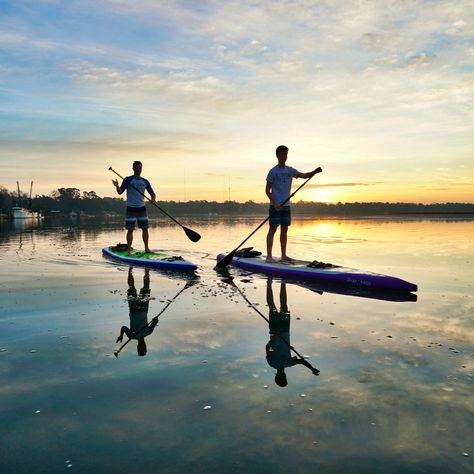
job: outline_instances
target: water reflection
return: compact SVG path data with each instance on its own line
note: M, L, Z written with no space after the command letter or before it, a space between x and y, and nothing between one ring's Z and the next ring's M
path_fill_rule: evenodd
M167 303L158 314L148 321L149 302L151 298L150 277L150 268L144 268L143 285L139 292L137 292L134 275L133 276L134 267L130 266L128 270L127 279L128 286L127 297L129 312L129 321L130 327L122 326L116 342L121 343L125 334L129 339L118 348L114 353L117 358L119 354L131 340L137 340L137 354L144 357L147 353L147 348L145 340L147 336L151 335L158 323L159 318L182 293L199 280L193 275L185 275L186 279L186 283ZM163 273L170 277L177 277L169 274L173 272L161 272L155 271L154 275Z
M19 253L20 236L9 221L0 230L2 276L0 280L0 361L1 463L3 472L59 472L70 459L76 472L189 472L192 465L205 472L319 472L436 473L473 472L473 464L474 296L473 236L474 222L449 224L439 221L393 223L334 221L328 239L307 221L296 225L291 252L302 258L313 258L315 245L320 246L326 260L404 277L420 283L418 304L387 302L374 293L338 294L339 289L299 284L274 278L271 287L276 310L290 313L289 342L322 372L317 379L303 366L285 368L288 384L283 390L273 382L276 370L267 364L265 347L270 340L270 309L267 302L267 278L230 268L229 274L254 307L229 283L214 274L215 259L204 257L235 245L236 235L249 234L256 221L228 224L217 217L203 239L185 254L200 262L200 282L182 293L168 308L147 341L147 357L136 356L137 339L131 341L116 361L112 354L121 325L131 327L127 297L129 267L102 262L101 248L120 239L123 224L80 221L77 233L70 232L71 222L62 222L58 229L44 223L23 232L23 248ZM150 270L150 297L147 323L185 286L186 277ZM181 230L165 226L155 230L170 251L183 251ZM144 285L144 268L134 267L133 276L138 299ZM104 456L90 456L99 446ZM140 389L125 390L131 383Z
M353 287L310 282L290 280L284 280L288 283L297 285L319 294L328 293L343 295L380 300L398 302L417 302L417 295L413 293L405 291L398 291L379 289L373 289Z
M145 356L147 352L147 348L145 338L151 334L155 328L158 322L158 316L156 316L148 323L148 315L150 296L150 270L145 268L142 287L138 294L135 285L135 280L133 274L133 267L129 267L127 280L128 284L127 297L129 312L130 327L122 326L118 337L116 341L118 343L123 341L124 334L129 338L126 344L132 339L137 341L137 354L140 356ZM125 345L115 352L116 357Z
M275 303L271 278L268 278L266 289L266 299L269 310L269 316L267 320L270 334L270 339L266 346L266 359L269 365L277 371L275 375L275 383L282 388L288 385L287 375L284 369L298 365L303 365L311 370L314 375L319 375L319 370L315 369L307 360L300 356L292 356L291 351L297 353L290 343L290 312L288 308L287 299L286 283L280 282L279 303L279 311Z
M285 369L298 365L302 365L308 368L315 376L319 375L320 371L311 365L308 360L297 351L290 343L290 325L291 315L288 306L288 299L286 286L286 282L280 280L279 301L279 310L275 302L273 287L273 277L267 277L266 284L266 301L268 309L268 317L265 316L249 299L235 282L233 277L227 268L216 269L222 281L231 285L241 296L254 311L267 322L270 336L269 340L265 347L266 358L268 365L276 370L274 381L279 387L286 387L288 383L287 375Z

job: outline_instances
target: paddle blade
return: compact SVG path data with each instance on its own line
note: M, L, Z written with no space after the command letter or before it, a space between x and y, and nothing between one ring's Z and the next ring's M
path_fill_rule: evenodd
M228 254L220 260L217 262L216 267L219 268L224 268L229 265L232 260L234 256L236 251L234 250Z
M201 239L201 235L194 231L190 229L183 226L183 230L184 230L188 238L193 242L197 242Z

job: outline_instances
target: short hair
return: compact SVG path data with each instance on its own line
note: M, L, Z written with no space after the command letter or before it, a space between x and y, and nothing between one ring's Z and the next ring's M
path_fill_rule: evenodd
M140 161L134 161L132 166L133 166L137 165L142 166L142 162Z
M288 147L284 145L281 145L277 147L275 153L276 151L276 156L278 156L283 152L288 152L289 150L289 148Z

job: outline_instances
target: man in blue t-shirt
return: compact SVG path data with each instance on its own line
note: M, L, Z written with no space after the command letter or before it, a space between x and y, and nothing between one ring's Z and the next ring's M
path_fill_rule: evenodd
M139 161L134 161L133 166L134 175L125 177L120 187L116 178L112 182L116 188L118 195L122 194L126 189L127 193L125 226L127 230L127 254L130 255L131 253L135 223L137 222L139 228L142 229L142 235L145 248L145 252L149 253L150 251L148 244L149 239L148 226L148 221L147 212L144 200L144 195L145 189L149 193L153 202L155 202L156 196L151 186L149 181L141 176L142 168L142 163Z
M291 213L289 200L282 207L282 203L291 195L292 178L308 178L321 170L318 168L313 171L305 173L301 173L294 168L285 165L288 155L288 147L281 145L276 148L276 155L279 163L269 171L266 180L266 187L265 191L270 201L269 214L270 212L269 227L266 241L267 247L267 252L266 261L271 262L275 261L272 256L272 251L274 236L279 225L280 226L281 260L290 262L293 260L286 255L287 237L288 226L291 224Z

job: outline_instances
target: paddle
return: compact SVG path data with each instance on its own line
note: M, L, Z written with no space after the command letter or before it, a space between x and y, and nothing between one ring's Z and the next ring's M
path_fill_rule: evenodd
M138 334L143 330L151 325L153 321L161 316L164 312L179 295L186 289L190 286L196 282L192 281L188 281L185 285L167 304L160 312L160 313L153 318L144 326L138 330L135 334ZM132 339L130 337L118 350L114 351L114 355L118 358L118 355L122 350Z
M314 375L319 375L320 371L312 366L290 343L280 334L278 334L282 341L302 360L303 364L311 370ZM268 318L250 302L250 301L240 289L233 281L230 281L231 285L237 290L248 304L253 309L269 324L271 323Z
M177 224L182 227L187 236L191 241L196 242L200 240L201 238L200 234L186 227L179 222L173 217L163 209L154 201L153 201L133 185L129 185L149 201L163 213L167 216ZM109 169L110 170L123 180L124 178L118 173L110 166Z
M238 249L258 231L270 218L274 214L279 211L276 208L253 232L232 251L216 263L216 268L223 268L229 265ZM303 184L302 184L286 199L279 205L282 206L288 202L303 186L305 186L308 181L316 174L322 172L322 170L319 166L310 177L305 180Z

